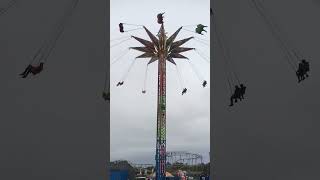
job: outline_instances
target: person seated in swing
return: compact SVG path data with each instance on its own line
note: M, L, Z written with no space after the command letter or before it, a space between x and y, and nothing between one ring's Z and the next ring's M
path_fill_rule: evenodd
M108 100L109 102L110 98L110 92L106 93L107 92L103 92L102 95L103 98L106 102Z
M303 65L304 75L305 73L306 77L308 77L310 76L306 73L310 71L310 67L309 62L308 62L304 59L301 61Z
M240 84L240 93L239 91L240 95L240 100L244 99L244 95L246 90L246 86L245 86L242 84Z
M19 75L23 77L21 78L25 78L31 73L34 75L38 74L43 70L43 66L44 64L42 61L38 66L34 66L30 64L28 65L24 72Z
M205 87L206 87L207 83L206 79L205 81L204 79L202 86Z
M123 23L120 23L119 25L119 29L122 34L124 31Z
M157 16L157 20L158 24L163 24L164 23L163 20L163 14L165 13L159 13Z
M187 92L187 88L184 88L182 92L182 96L183 95Z
M196 33L203 35L202 33L203 31L206 32L208 32L203 28L208 27L201 24L198 24L196 30L195 29Z
M298 71L297 70L297 75L301 76L297 78L301 79L300 80L300 81L306 79L304 78L309 77L308 72L310 71L310 67L309 62L308 62L304 59L303 58L299 64Z
M298 78L298 82L300 82L304 79L303 68L303 64L301 63L299 63L298 67L298 71L297 69L296 74Z
M239 98L240 100L240 91L241 91L238 85L237 86L236 84L234 93L230 98L230 105L228 106L233 106L235 101L236 104Z
M124 81L120 81L122 82L118 82L117 86L120 86L124 84Z
M298 78L298 82L300 82L306 78L307 77L308 77L310 76L306 73L310 71L310 69L309 62L308 62L304 59L299 63L298 67L298 71L297 69L296 74Z
M33 65L29 64L24 71L24 73L23 71L20 75L19 73L20 76L24 76L28 73L30 73L31 68L32 70L32 66Z

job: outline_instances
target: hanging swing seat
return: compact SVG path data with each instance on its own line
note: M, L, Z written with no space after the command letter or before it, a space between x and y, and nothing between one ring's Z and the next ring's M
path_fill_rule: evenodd
M115 86L120 86L124 84L124 81L120 82L117 82L119 83Z
M120 23L119 26L119 30L122 34L124 31L123 23Z
M26 78L30 72L31 73L34 75L39 74L41 71L42 73L44 63L42 61L38 66L34 66L30 64L31 65L28 65L24 72L19 75L23 77L21 78Z
M157 20L158 24L163 24L164 23L163 20L163 14L165 13L159 13L157 16Z
M204 79L202 86L205 87L206 87L207 83L206 79L205 81Z
M198 27L195 29L196 33L203 35L202 32L208 32L203 28L208 27L201 24L200 24L196 26Z
M184 88L182 92L182 96L183 95L187 92L187 88Z

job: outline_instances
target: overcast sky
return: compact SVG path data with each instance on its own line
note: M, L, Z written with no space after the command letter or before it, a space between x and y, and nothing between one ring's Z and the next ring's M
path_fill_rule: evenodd
M145 76L146 65L149 59L138 59L129 73L128 77L125 81L124 86L120 87L115 86L127 70L130 64L140 52L130 52L118 62L111 66L111 145L111 160L124 159L137 163L155 163L156 127L157 81L157 63L151 64L148 70L146 95L141 93ZM203 155L205 162L209 161L210 141L210 81L210 64L203 59L194 51L183 53L189 58L203 78L209 82L206 88L202 88L202 83L186 61L180 59L176 60L180 72L185 85L188 89L187 95L181 96L182 87L179 83L179 80L174 65L168 63L167 68L167 151L186 151ZM149 39L144 30L135 31L125 34L121 34L118 30L118 25L120 22L145 25L152 32L156 34L161 26L157 22L156 15L161 12L165 12L164 16L165 28L169 35L173 33L181 26L199 24L209 25L210 21L209 0L194 1L190 0L177 0L173 1L167 0L160 1L152 0L111 0L111 30L110 39L127 36L132 34L143 38ZM111 61L122 53L127 48L131 46L142 46L133 40L132 40L111 49ZM199 48L205 56L209 56L209 46L199 42L192 40L184 46ZM209 43L210 33L205 33L203 36L187 31L182 31L176 40L192 36L196 36L205 40ZM194 30L195 27L185 27L190 30ZM131 26L124 27L130 29L137 27ZM210 32L210 27L206 30Z
M248 85L246 100L237 105L233 109L226 108L228 93L226 86L225 74L222 68L224 64L220 49L214 47L214 63L211 70L213 77L213 106L212 121L215 127L214 131L215 151L217 161L216 166L217 180L284 180L319 179L319 152L320 146L319 142L319 94L320 90L319 81L319 60L320 24L319 26L320 7L318 2L310 0L265 0L265 5L276 19L277 23L288 38L305 56L311 63L311 77L299 85L295 75L288 65L277 43L258 14L251 6L248 1L220 0L215 0L213 5L220 28L224 34L225 40L229 45L233 61L241 79Z

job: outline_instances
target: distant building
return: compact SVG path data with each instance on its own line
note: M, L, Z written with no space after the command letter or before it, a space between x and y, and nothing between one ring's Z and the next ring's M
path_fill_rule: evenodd
M126 180L130 179L128 177L128 171L126 170L111 170L110 175L110 180Z
M135 169L126 161L115 161L110 163L110 179L113 180L126 180L130 179L131 180L135 179ZM117 179L111 179L113 178L119 178ZM125 178L127 179L122 179Z

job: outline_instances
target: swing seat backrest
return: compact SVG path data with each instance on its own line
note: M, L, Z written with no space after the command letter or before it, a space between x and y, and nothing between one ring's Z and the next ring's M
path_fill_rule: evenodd
M40 73L42 71L43 67L41 66L35 66L37 67L32 67L31 70L33 73Z

